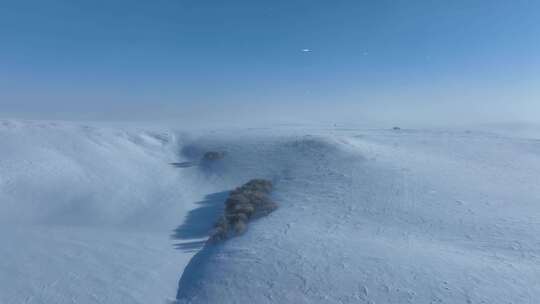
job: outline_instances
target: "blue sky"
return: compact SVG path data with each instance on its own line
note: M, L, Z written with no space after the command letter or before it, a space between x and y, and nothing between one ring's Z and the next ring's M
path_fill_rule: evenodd
M238 115L251 116L258 112L261 116L288 119L352 119L366 117L382 120L451 120L468 118L472 120L533 120L540 115L540 2L528 0L486 1L464 0L442 1L387 0L357 1L240 0L224 1L184 0L128 1L36 0L0 1L0 117L103 120L204 119Z

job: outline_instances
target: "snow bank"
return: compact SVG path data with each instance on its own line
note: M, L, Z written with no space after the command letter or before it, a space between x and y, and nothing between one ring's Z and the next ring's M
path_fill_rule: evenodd
M536 241L540 231L540 143L537 139L483 132L439 130L381 130L284 128L199 132L188 137L165 131L108 128L41 122L0 121L0 236L7 245L0 247L0 303L159 303L176 298L179 303L535 303L540 297L540 242ZM219 215L230 190L254 178L268 179L275 186L272 197L281 207L269 216L253 221L245 235L200 249L206 235ZM198 162L206 151L225 151L224 158L214 162ZM169 163L193 164L176 168Z
M11 221L30 223L70 224L79 225L127 225L136 226L142 223L144 227L160 225L169 225L179 218L169 219L171 208L181 213L183 206L177 202L181 199L182 185L178 179L178 172L169 169L168 162L175 159L175 138L172 133L142 132L88 127L62 124L30 122L26 123L5 121L0 126L0 141L2 145L0 152L0 172L2 172L0 193L2 202L0 213L2 222Z
M177 298L179 303L535 303L540 297L540 244L537 240L540 230L540 187L537 176L540 171L540 141L512 138L473 132L394 130L382 131L319 131L316 137L267 137L265 141L251 144L243 140L235 140L229 144L236 147L235 170L271 177L274 181L276 199L282 207L268 217L255 222L244 236L217 245L207 246L191 261L180 280Z
M199 185L197 176L173 168L169 162L182 160L178 152L183 143L172 132L163 131L92 127L65 123L9 121L0 121L0 235L4 243L0 248L0 303L164 303L167 298L174 298L178 276L193 254L175 250L170 235L173 229L181 224L194 202L209 190L203 185Z

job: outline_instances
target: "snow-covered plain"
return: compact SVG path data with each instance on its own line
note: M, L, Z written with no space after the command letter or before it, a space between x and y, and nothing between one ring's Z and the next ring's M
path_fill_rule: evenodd
M537 303L540 298L540 179L540 139L474 130L394 130L347 128L283 127L183 133L167 131L103 128L41 122L3 121L0 125L0 226L4 246L0 247L0 303L162 303L176 299L178 303ZM275 183L274 198L281 208L267 217L251 222L248 233L220 244L201 247L200 242L187 240L203 238L223 206L227 191L253 178L269 178ZM228 151L224 160L212 164L174 169L169 162L195 161L206 151Z

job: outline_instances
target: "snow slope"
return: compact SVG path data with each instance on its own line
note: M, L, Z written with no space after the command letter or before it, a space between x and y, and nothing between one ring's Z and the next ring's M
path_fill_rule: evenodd
M168 162L181 160L178 151L182 141L171 132L102 128L64 123L9 121L0 121L0 235L2 242L0 249L0 303L163 303L168 299L174 299L178 276L194 253L173 249L172 230L183 222L184 218L193 207L195 202L207 192L204 184L197 185L198 177L171 167Z
M540 233L540 140L506 137L488 133L436 130L298 130L294 132L254 131L232 137L211 138L206 141L229 147L231 157L214 172L228 181L239 183L250 176L272 178L276 184L275 198L282 206L277 212L252 224L245 235L216 246L207 246L194 257L181 277L177 297L179 303L537 303L540 298L540 243L537 237Z
M540 243L537 238L540 232L540 140L503 132L443 130L379 130L294 126L181 133L151 129L109 128L46 122L0 121L0 233L4 246L0 246L0 303L164 303L176 300L180 303L536 303L540 296ZM275 184L274 198L281 206L275 213L251 223L246 234L221 244L201 247L204 239L223 206L227 191L253 178L270 178ZM175 169L169 162L196 162L205 151L227 151L226 157L218 162Z

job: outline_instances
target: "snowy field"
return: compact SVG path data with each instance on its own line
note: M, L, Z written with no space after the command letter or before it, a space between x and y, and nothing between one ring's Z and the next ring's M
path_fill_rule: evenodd
M179 159L177 138L170 132L124 130L42 122L0 121L0 234L4 244L0 248L0 304L39 303L165 303L167 299L174 300L179 275L194 253L174 249L175 240L171 238L172 230L182 223L192 204L207 192L204 184L196 185L197 177L173 168L168 163Z
M92 127L65 123L0 121L0 226L4 246L0 247L0 303L219 303L538 303L540 296L540 137L530 130L517 135L510 129L423 129L407 130L286 126L272 128L179 132L169 130ZM268 178L275 184L274 199L281 207L271 215L251 223L246 234L218 245L204 246L200 243L221 211L228 191L252 178ZM226 158L211 164L180 168L171 167L170 162L196 162L205 151L227 151Z

